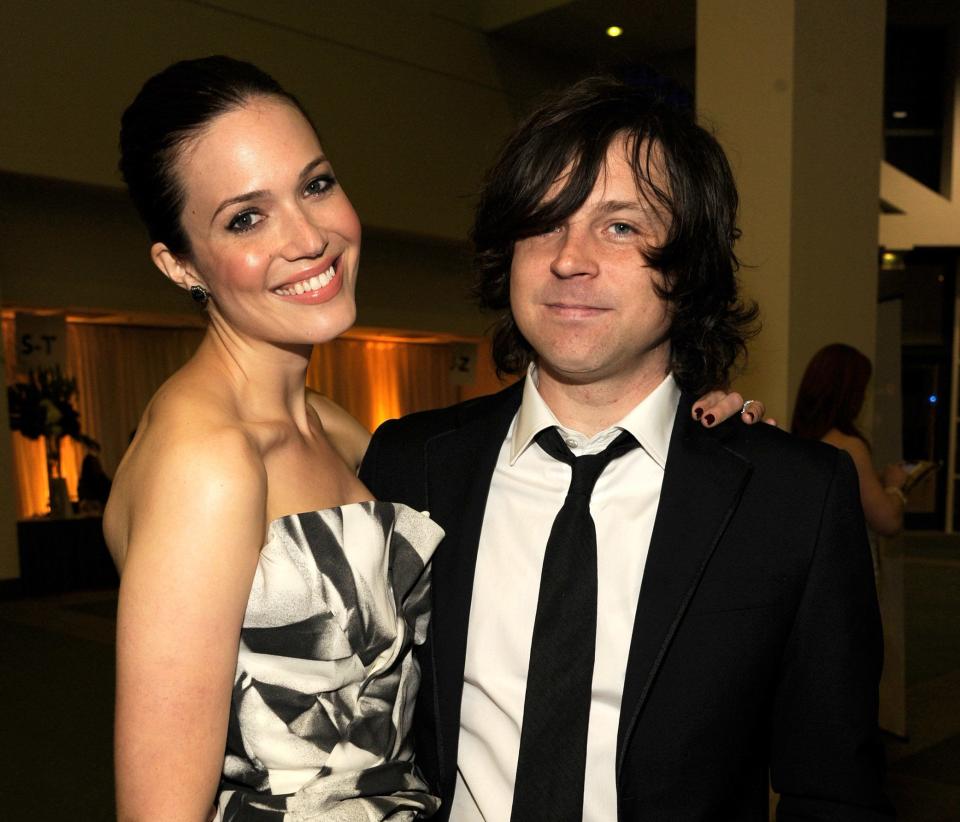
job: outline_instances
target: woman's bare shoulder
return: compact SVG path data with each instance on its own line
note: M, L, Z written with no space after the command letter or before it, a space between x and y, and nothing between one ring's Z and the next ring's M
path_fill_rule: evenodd
M142 536L158 526L178 528L182 523L189 531L191 518L198 516L208 521L226 515L238 505L254 505L261 520L265 511L266 479L262 456L255 441L228 407L215 394L168 381L155 396L144 413L135 436L116 473L110 499L104 514L104 532L115 559L121 565L133 534Z
M370 440L370 432L357 420L344 409L328 398L312 389L307 389L307 401L317 414L326 433L334 447L354 472L359 466Z
M849 452L852 456L869 456L869 450L865 442L859 437L841 432L837 429L830 429L822 438L823 441L836 447Z

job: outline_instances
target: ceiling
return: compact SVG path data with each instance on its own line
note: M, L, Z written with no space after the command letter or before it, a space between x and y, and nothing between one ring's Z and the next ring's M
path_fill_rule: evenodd
M608 69L638 63L654 63L663 56L692 51L695 43L696 0L573 0L508 24L497 29L496 36L517 45L525 46L547 54L556 59L574 63L584 70ZM604 31L611 25L621 26L623 34L615 39L607 36Z
M655 66L686 60L692 65L696 36L696 0L572 0L565 2L546 0L525 0L515 4L516 12L512 21L487 29L498 37L565 61L576 63L579 71L615 68L638 63L646 63ZM960 2L956 0L888 0L887 25L925 27L946 29L960 24ZM624 33L618 38L607 37L604 30L611 25L623 27ZM496 5L487 0L486 5Z

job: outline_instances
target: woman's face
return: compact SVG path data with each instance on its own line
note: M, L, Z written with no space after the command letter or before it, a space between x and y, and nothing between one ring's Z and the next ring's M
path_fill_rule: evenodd
M332 339L353 325L356 313L354 298L359 257L361 228L355 211L337 182L311 125L294 106L276 97L256 97L238 109L220 115L182 149L175 170L186 191L182 221L193 250L186 269L212 294L212 319L222 318L239 335L276 343L314 343Z

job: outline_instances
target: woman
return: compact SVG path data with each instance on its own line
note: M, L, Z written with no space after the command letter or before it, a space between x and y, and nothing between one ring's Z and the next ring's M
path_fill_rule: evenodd
M372 819L429 816L439 804L414 770L407 732L419 675L410 648L423 640L428 618L427 563L443 532L427 516L388 502L374 502L355 474L369 436L347 413L304 387L311 346L337 337L353 323L360 236L359 222L302 108L274 80L248 63L216 57L175 64L149 80L123 117L121 170L152 237L151 257L160 270L209 310L209 330L194 357L156 392L119 469L105 517L106 537L121 574L117 645L116 774L119 817L172 820L298 818ZM713 424L741 407L739 396L713 393L697 405L705 424Z
M862 408L872 369L869 359L858 350L848 345L837 343L826 346L816 353L806 368L797 396L791 430L795 434L805 438L822 440L848 452L853 459L858 474L861 500L867 524L873 532L882 536L892 536L902 531L904 507L906 500L903 490L908 474L899 463L887 465L878 474L873 465L869 444L855 422Z

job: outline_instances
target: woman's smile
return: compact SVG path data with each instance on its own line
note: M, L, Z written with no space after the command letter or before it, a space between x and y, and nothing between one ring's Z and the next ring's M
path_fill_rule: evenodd
M343 280L340 268L341 257L337 257L326 269L316 266L299 273L296 280L274 289L273 293L287 300L298 303L315 304L326 302L332 299L340 292Z

